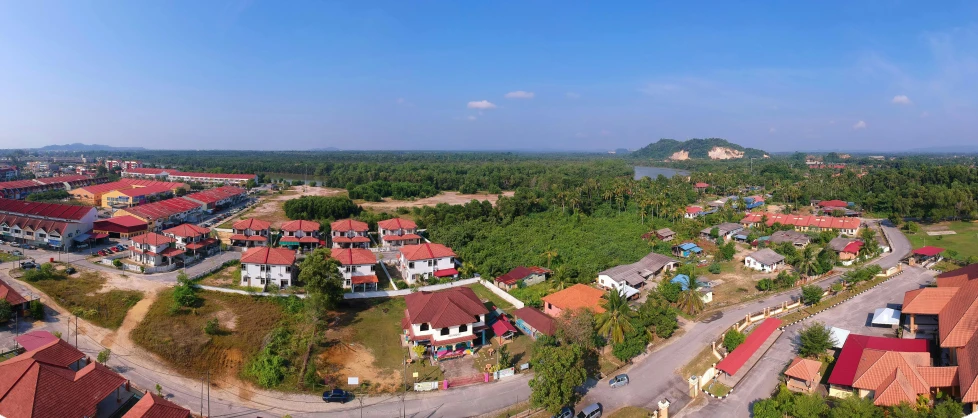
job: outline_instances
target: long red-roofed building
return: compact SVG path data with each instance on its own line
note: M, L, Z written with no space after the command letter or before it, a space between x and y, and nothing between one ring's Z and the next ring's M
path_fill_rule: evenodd
M273 286L279 289L287 288L293 284L297 272L295 267L296 255L295 251L286 248L254 247L245 251L241 258L242 270L241 281L243 286L266 288L266 286Z
M231 174L211 173L185 172L174 169L147 168L143 167L135 168L136 167L127 169L122 172L122 177L133 178L144 178L161 180L168 179L175 182L179 182L209 184L230 184L240 186L246 184L248 180L254 180L258 177L253 174Z
M458 287L434 292L422 291L409 294L404 298L407 307L402 322L405 341L414 345L422 345L428 347L430 354L439 359L445 359L463 356L466 350L486 343L486 315L490 312L470 287Z
M88 232L92 230L93 224L97 217L97 210L93 207L22 201L9 199L0 199L0 237L5 241L9 241L61 248L73 248L76 243L87 241L90 236Z
M202 208L200 203L180 197L173 198L123 209L117 210L113 215L114 217L123 216L133 216L147 222L149 230L157 231L186 222L196 222L202 212Z
M208 212L221 209L234 204L247 196L247 190L238 187L230 186L224 186L211 189L204 190L186 195L183 198L200 204L203 211Z
M861 222L859 218L803 215L760 213L750 213L742 219L740 223L745 227L749 228L766 220L765 225L772 226L776 223L787 226L791 226L798 231L815 231L834 230L846 235L855 236L861 227Z
M410 284L425 277L458 277L455 261L455 253L449 247L435 243L425 243L416 245L407 245L399 247L399 261L398 266L406 282Z
M766 341L773 336L775 337L782 332L778 329L782 322L781 320L773 317L766 319L752 331L747 336L744 341L718 363L716 369L732 376L736 375L753 355L764 346Z
M34 193L58 190L70 191L75 188L95 184L107 182L107 179L103 177L95 178L82 175L70 175L64 176L41 178L26 180L19 180L0 182L0 198L15 199L23 199Z

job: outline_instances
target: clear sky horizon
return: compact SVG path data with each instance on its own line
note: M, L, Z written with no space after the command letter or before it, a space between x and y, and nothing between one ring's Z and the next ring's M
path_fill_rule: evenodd
M195 1L142 2L110 1L0 2L0 148L28 148L77 142L164 149L456 149L594 150L641 147L660 138L721 137L742 145L774 152L797 150L899 150L978 144L978 2L839 1L807 2L472 2L424 1L333 2Z

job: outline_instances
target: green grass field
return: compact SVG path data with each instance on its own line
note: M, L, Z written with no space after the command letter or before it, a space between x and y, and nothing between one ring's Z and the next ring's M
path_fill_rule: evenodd
M481 300L488 300L498 308L508 313L514 311L514 306L497 295L481 284L477 283L469 286Z
M915 234L906 234L915 249L924 246L934 246L956 251L958 255L954 258L964 259L970 256L978 257L978 223L966 222L959 221L957 222L947 222L934 225L921 225L921 230ZM926 231L935 226L946 226L957 233L953 235L941 235L935 236L927 235Z
M97 293L104 285L107 280L92 271L75 276L69 277L58 274L53 278L29 283L43 292L53 301L63 308L74 313L100 327L118 330L130 308L143 298L143 293L136 291L113 290L102 293Z

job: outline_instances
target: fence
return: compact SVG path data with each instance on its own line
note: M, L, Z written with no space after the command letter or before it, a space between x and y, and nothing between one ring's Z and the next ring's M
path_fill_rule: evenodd
M388 297L393 297L404 296L412 293L416 290L410 289L400 289L402 290L384 291L358 292L354 293L344 293L344 299L362 299ZM416 289L420 291L433 291L446 289L454 287L465 286L479 282L479 278L472 278L470 279L460 280L449 283L424 286Z
M205 290L218 292L244 295L251 296L260 296L283 297L295 296L299 298L306 298L305 294L280 293L260 292L255 292L243 290L203 285L194 285L194 287Z
M173 271L179 267L175 264L169 264L169 265L149 267L145 267L142 272L148 274ZM135 272L139 270L138 266L132 266L136 268Z
M521 309L525 306L524 302L523 302L502 289L499 288L494 284L482 279L480 276L479 281L482 285L501 298L505 300L511 304L517 309Z

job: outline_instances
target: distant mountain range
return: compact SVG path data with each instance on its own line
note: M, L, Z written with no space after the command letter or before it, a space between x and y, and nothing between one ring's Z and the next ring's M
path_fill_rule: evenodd
M38 148L39 151L63 151L72 152L95 151L144 151L148 149L141 147L118 147L106 145L94 144L72 143L74 144L56 145L50 145Z
M720 138L708 138L704 139L692 139L685 141L679 141L671 139L662 139L647 146L631 153L632 157L659 159L681 160L694 159L708 159L719 160L749 158L764 158L769 157L768 153L762 150L751 148L747 148Z

